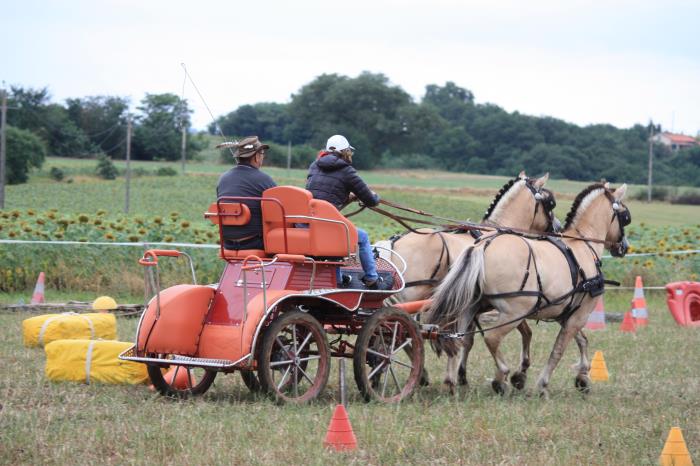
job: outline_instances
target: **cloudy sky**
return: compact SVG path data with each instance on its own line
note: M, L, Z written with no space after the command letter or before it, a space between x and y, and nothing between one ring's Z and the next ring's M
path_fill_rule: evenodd
M383 73L419 100L427 84L451 81L471 90L479 103L492 102L510 111L557 117L577 124L610 123L622 128L651 119L669 129L694 135L700 131L700 1L634 1L386 0L215 1L108 0L72 1L0 0L3 21L0 30L0 79L7 86L48 87L55 101L91 95L128 95L134 107L146 92L182 94L184 62L215 116L224 114L243 104L265 101L288 102L291 94L323 72L354 76L364 70ZM201 129L211 120L190 82L183 92L195 110L194 124Z

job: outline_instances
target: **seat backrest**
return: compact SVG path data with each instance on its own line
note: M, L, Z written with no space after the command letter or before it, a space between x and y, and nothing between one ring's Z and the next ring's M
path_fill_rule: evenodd
M312 198L312 194L308 191L304 189L292 186L279 186L268 189L263 192L263 199L276 199L280 203L273 201L261 201L262 216L263 222L263 234L266 236L269 231L276 228L281 228L285 225L291 227L295 223L308 223L308 220L285 220L282 216L298 215L309 216L309 202Z
M250 221L251 215L250 211L247 205L239 202L230 202L222 201L217 205L217 201L211 203L208 210L204 213L205 218L210 220L213 224L217 225L220 223L226 226L239 226L246 225Z
M341 214L336 207L324 200L312 199L309 204L312 219L310 225L310 248L309 255L317 257L347 257L352 254L356 254L358 246L358 237L357 230L353 223Z

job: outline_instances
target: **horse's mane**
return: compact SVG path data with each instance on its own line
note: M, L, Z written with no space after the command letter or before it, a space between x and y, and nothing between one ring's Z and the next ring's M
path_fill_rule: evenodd
M506 183L499 191L492 202L489 206L482 220L483 221L488 220L491 215L500 201L503 197L513 186L517 182L522 180L519 176L511 180Z
M605 190L607 189L603 183L594 183L589 186L579 193L575 199L569 212L566 217L565 224L563 230L569 229L572 225L575 219L578 212L577 212L583 201L589 194L596 190L601 189Z

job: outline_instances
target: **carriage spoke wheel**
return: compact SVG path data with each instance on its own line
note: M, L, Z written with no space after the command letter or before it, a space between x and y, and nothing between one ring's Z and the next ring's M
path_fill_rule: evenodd
M323 328L314 317L300 311L290 311L275 319L265 332L258 356L258 376L262 389L276 398L279 402L304 403L316 398L325 388L329 376L330 366L330 349Z
M397 402L411 395L419 382L424 361L423 340L415 322L409 315L395 308L385 308L378 311L363 325L358 336L353 358L353 365L355 380L360 391L366 401L375 400L385 402Z
M241 370L240 373L242 379L247 388L253 393L259 393L261 390L261 386L257 376L254 371L246 370Z
M202 368L172 365L163 370L160 366L152 365L148 365L147 370L152 383L158 392L165 396L181 398L187 398L191 396L196 396L204 394L211 386L217 374L216 371L207 370ZM162 359L172 359L172 355L157 355Z

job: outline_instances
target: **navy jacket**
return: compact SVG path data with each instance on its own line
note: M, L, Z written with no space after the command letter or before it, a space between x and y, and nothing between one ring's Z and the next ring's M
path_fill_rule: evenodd
M373 193L349 163L333 154L327 154L314 161L310 166L307 178L306 189L310 191L315 199L321 199L329 202L339 209L346 203L351 192L365 205L371 207L377 205L379 201L379 196Z
M250 165L244 164L240 164L221 175L217 187L217 197L226 196L262 197L262 192L277 185L269 175ZM232 226L224 227L224 236L228 239L244 238L253 235L259 235L261 240L262 234L262 218L260 205L260 201L249 201L243 201L249 207L251 214L250 222L246 225L242 226ZM229 248L228 244L224 246Z

